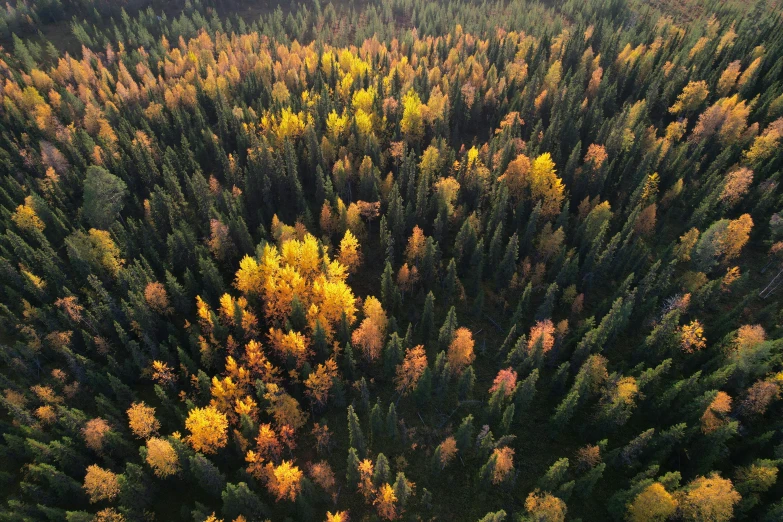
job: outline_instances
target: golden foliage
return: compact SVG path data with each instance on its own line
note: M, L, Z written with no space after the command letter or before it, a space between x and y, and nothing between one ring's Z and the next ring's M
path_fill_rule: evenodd
M21 230L28 231L34 230L43 231L45 227L43 221L38 216L33 206L33 200L31 196L27 196L25 199L25 204L18 206L15 212L11 217L14 222Z
M546 319L542 321L537 321L535 325L531 329L527 346L528 353L532 353L536 346L536 345L540 343L542 347L542 353L546 353L550 351L554 345L555 338L554 340L555 327L550 319Z
M172 370L167 363L156 360L152 364L152 379L161 385L170 385L175 382L176 378Z
M159 282L151 282L146 285L144 292L145 300L152 310L161 314L167 314L171 312L168 295L164 285Z
M102 450L105 436L111 429L110 425L102 418L99 417L89 420L81 430L87 446L94 451L99 452Z
M373 502L376 506L380 517L386 520L393 520L398 517L397 506L397 498L392 486L386 483L379 488L377 495Z
M674 254L680 262L690 261L692 251L699 239L700 234L699 230L695 228L691 228L688 232L680 237L679 244L675 247Z
M560 206L564 198L564 186L561 179L556 175L554 163L549 153L544 153L539 156L531 163L530 159L523 154L519 154L508 166L504 174L498 180L504 182L508 188L509 194L518 201L529 198L534 202L542 202L542 216L546 218L556 215L560 210Z
M525 154L519 154L516 158L509 163L503 175L498 178L498 182L504 182L509 190L509 194L517 201L522 200L527 183L527 179L532 165L530 160Z
M473 362L475 358L474 349L474 342L471 331L464 327L460 327L456 331L453 339L448 349L447 356L451 371L457 375L461 374L464 369Z
M561 179L555 174L555 165L549 153L540 154L533 162L530 172L530 190L533 201L540 201L542 204L541 216L545 218L553 217L560 212L560 207L564 198L564 186Z
M266 386L265 400L269 401L270 405L266 411L273 416L276 422L279 427L288 426L295 431L299 430L306 422L307 414L301 411L298 401L277 385L271 383Z
M340 511L333 513L327 511L325 522L349 522L349 516L347 511Z
M406 260L410 265L417 265L423 257L425 252L425 244L426 238L421 228L416 225L413 229L412 233L408 240L405 252Z
M706 348L706 340L703 327L698 320L693 320L688 324L680 327L680 341L683 352L692 353L700 350Z
M339 250L339 254L337 259L341 264L345 266L350 273L355 273L360 265L362 257L359 243L356 237L352 234L350 230L346 230L345 234L340 243Z
M708 84L702 80L700 81L691 81L684 87L682 92L678 97L674 105L668 109L671 114L679 114L685 112L690 112L698 108L706 99L709 93Z
M734 349L740 352L748 350L753 348L766 340L766 333L763 327L757 324L758 325L742 325L737 331L733 344Z
M261 424L259 428L259 432L256 439L257 448L257 452L261 459L278 461L282 452L282 446L278 437L271 425L267 423L268 424Z
M92 228L88 231L88 239L93 252L102 268L115 277L125 263L124 259L120 258L120 250L111 238L109 232Z
M414 389L428 364L426 354L423 345L418 345L407 350L404 358L401 364L397 366L395 382L396 390L403 395L406 395Z
M306 361L310 354L309 343L303 334L293 330L285 333L281 330L275 328L271 328L269 334L269 342L273 348L284 360L289 357L295 360L299 367Z
M195 408L189 412L188 417L185 422L185 427L190 433L188 440L194 450L204 453L215 453L227 444L227 435L228 421L226 415L222 413L212 406L208 406L204 408Z
M723 72L722 72L717 85L717 94L720 96L726 96L735 86L741 70L741 60L736 60L731 62Z
M752 165L756 165L767 159L777 150L779 142L783 136L783 118L779 118L767 126L762 134L755 137L751 147L744 154L746 161Z
M454 458L458 451L456 440L453 436L449 436L439 445L440 449L440 459L441 469L445 468Z
M734 512L734 507L741 499L741 495L735 490L731 481L721 477L716 472L707 477L700 476L688 484L679 499L680 508L685 520L696 522L706 521L715 522L726 522L732 519Z
M592 468L599 464L602 460L600 447L596 445L591 445L589 444L578 449L576 455L576 459L579 468Z
M163 478L176 474L179 470L179 458L174 448L169 441L162 438L153 437L147 440L147 454L146 461L153 469L156 476Z
M725 260L729 260L738 257L742 249L748 241L750 237L750 232L753 226L753 221L749 214L743 214L738 219L730 221L728 227L725 232L719 240L722 252Z
M352 343L358 347L368 361L372 361L377 360L380 355L386 334L387 319L386 314L377 298L370 296L365 301L363 306L364 318L359 327L352 334Z
M629 522L663 522L669 519L675 512L678 504L674 497L669 493L661 483L657 482L650 485L637 495L628 508L628 518Z
M553 495L547 492L543 493L536 489L528 495L525 501L525 507L528 512L537 522L564 522L567 509L565 502Z
M250 340L245 347L245 359L246 365L252 376L260 379L266 383L275 383L279 381L279 369L274 366L267 358L260 343L254 340Z
M270 462L267 466L272 468L268 476L267 487L271 494L275 495L276 502L284 499L294 502L301 491L301 482L303 474L299 468L288 461L284 461L278 466L273 466Z
M309 374L307 379L305 380L306 394L311 399L314 404L321 406L325 405L334 380L338 376L337 364L333 357L323 364L319 364L315 370Z
M404 263L400 268L397 275L397 284L403 292L408 292L412 290L419 281L419 276L417 266L409 267L408 263Z
M493 452L495 459L495 464L492 476L492 483L496 485L505 481L514 471L513 457L515 452L511 447L494 448Z
M105 508L97 513L91 522L125 522L126 518L121 514L116 511L112 508Z
M596 171L600 169L602 165L606 162L608 155L604 146L597 144L590 144L586 153L583 159L584 164L590 166L591 171Z
M264 301L266 319L282 325L289 317L294 297L298 297L308 314L308 323L312 329L319 320L329 337L345 312L349 323L353 323L356 314L355 299L353 293L346 283L347 271L342 262L330 260L327 255L320 255L318 243L312 235L306 233L302 239L284 239L280 249L267 243L259 261L249 256L244 257L236 274L235 285L243 294L261 296Z
M435 192L445 205L449 216L453 215L455 211L455 203L457 199L460 187L459 182L453 177L448 177L446 178L440 178L434 185Z
M703 414L701 418L701 428L703 432L707 434L716 430L720 427L729 422L726 416L730 413L732 405L732 398L725 392L719 390L713 400Z
M402 101L403 105L403 115L400 124L400 130L408 143L416 143L423 137L424 129L424 125L422 113L422 104L418 94L412 88L404 96Z
M119 495L120 491L120 483L117 475L109 470L105 469L93 464L88 467L83 486L90 498L90 503L96 503L105 500L111 501Z
M745 167L742 167L733 171L727 175L723 190L720 196L721 200L725 201L728 205L733 205L739 202L743 195L747 193L753 180L753 171Z

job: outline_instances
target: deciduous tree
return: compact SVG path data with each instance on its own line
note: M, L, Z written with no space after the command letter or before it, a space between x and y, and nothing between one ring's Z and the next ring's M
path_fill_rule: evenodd
M188 440L194 450L208 454L216 452L227 444L227 437L228 421L226 415L210 405L204 408L195 408L189 412L188 417L185 422L185 427L190 433Z

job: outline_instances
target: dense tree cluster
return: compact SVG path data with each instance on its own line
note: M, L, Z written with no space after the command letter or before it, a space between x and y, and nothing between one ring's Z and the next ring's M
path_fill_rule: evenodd
M779 8L695 1L687 14L663 1L652 7L630 0L547 3L398 0L337 7L317 2L265 11L258 20L189 0L174 15L150 10L116 13L133 2L51 0L10 5L0 16L0 34L71 14L76 53L18 38L0 53L0 429L0 520L133 521L371 520L666 521L782 520L783 490L776 477L783 458L783 317L777 292L783 281L783 22Z

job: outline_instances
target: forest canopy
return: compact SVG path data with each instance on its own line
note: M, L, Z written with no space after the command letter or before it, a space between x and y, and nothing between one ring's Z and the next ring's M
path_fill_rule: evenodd
M0 457L0 521L87 521L450 520L490 522L783 520L783 484L776 479L783 460L783 315L779 293L783 280L783 14L777 2L590 0L577 2L380 0L269 6L265 2L49 0L8 4L0 14Z

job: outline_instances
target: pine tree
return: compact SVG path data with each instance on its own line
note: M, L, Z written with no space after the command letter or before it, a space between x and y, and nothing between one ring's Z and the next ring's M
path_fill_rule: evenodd
M418 330L419 337L425 344L433 338L435 332L434 315L434 303L435 299L433 294L430 290L425 299L424 306L419 325L419 332Z
M451 344L458 326L455 307L453 305L449 310L449 311L445 320L439 331L438 340L439 345L442 349L446 349Z
M358 470L360 461L359 458L358 453L354 447L350 447L348 451L346 470L346 481L349 487L355 487L359 481L359 472Z
M366 446L364 436L357 416L352 405L349 405L348 410L348 419L349 441L350 448L355 448L359 456L363 458L366 454Z
M454 258L452 258L447 266L446 276L444 282L444 296L446 304L450 304L454 298L458 293L459 279L457 275L456 264Z
M505 288L510 281L516 269L516 265L519 249L519 244L517 235L513 234L509 240L504 254L496 273L496 285L499 290Z
M377 487L390 481L391 472L389 462L383 453L379 453L376 459L372 478L373 484Z
M376 402L370 412L370 432L371 440L376 443L384 431L384 422L383 415L381 411L380 403Z
M473 424L473 416L468 414L462 421L455 435L455 438L457 442L458 452L463 453L472 446L472 442L474 429Z
M395 405L392 401L389 406L389 408L386 417L386 433L389 438L393 441L397 439L398 431L397 424L398 426L398 418Z
M548 287L543 301L535 313L536 320L540 321L552 317L553 312L559 290L559 287L557 283L551 283Z

